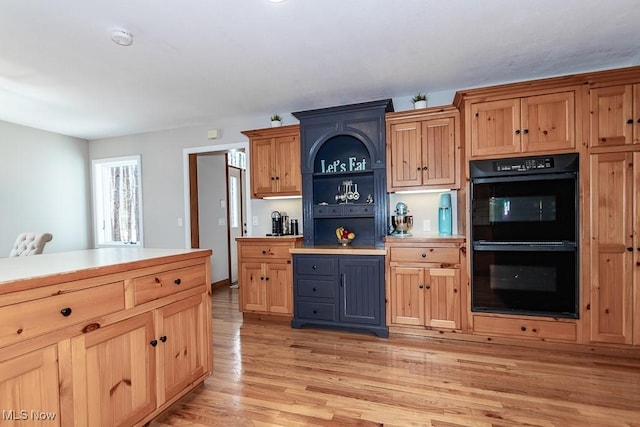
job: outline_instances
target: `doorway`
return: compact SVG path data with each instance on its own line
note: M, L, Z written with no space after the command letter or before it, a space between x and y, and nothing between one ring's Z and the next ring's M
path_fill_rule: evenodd
M185 224L185 248L211 248L214 252L211 262L211 284L215 287L232 285L237 279L237 250L235 238L251 231L245 219L249 217L251 209L247 201L249 173L246 169L247 143L213 146L184 149ZM227 153L243 152L243 163L238 165L237 158Z

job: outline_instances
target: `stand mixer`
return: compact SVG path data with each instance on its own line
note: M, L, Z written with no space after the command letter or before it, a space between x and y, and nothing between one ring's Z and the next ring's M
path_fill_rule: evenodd
M406 204L402 202L397 202L395 210L396 215L392 216L391 219L394 230L391 235L399 237L404 237L411 236L410 230L412 229L413 225L413 217L410 215L408 215L408 209Z

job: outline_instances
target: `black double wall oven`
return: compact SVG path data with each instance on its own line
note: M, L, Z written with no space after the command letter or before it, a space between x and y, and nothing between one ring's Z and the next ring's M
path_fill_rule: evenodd
M471 235L471 269L472 311L571 318L578 318L578 246L579 226L578 153L492 160L470 161Z

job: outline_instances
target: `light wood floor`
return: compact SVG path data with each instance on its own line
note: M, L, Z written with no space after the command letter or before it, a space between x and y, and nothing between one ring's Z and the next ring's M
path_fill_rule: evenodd
M237 310L237 289L222 288L213 292L214 373L204 384L155 421L152 426L444 426L640 426L640 361L587 354L568 354L478 343L445 343L418 338L377 338L371 335L311 329L292 329L286 324L244 322Z

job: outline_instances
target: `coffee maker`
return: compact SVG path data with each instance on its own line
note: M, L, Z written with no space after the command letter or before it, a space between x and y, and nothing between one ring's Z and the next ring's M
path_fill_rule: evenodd
M272 224L272 228L271 235L274 236L279 236L283 235L283 219L281 213L278 211L273 211L271 214Z

